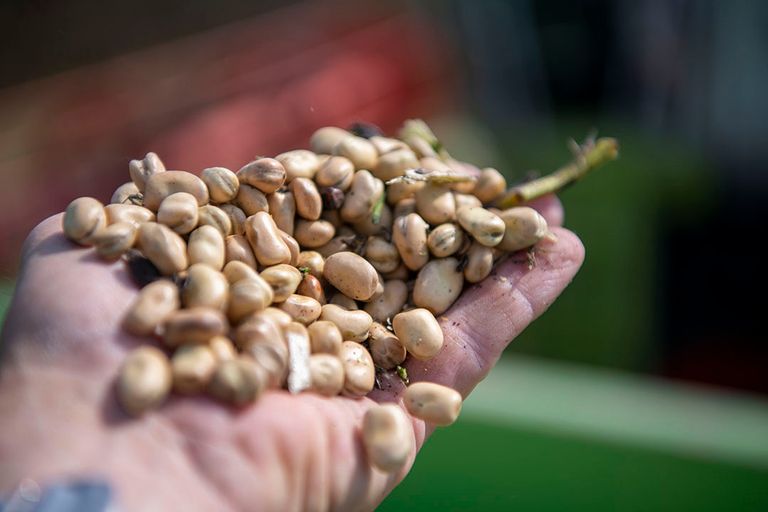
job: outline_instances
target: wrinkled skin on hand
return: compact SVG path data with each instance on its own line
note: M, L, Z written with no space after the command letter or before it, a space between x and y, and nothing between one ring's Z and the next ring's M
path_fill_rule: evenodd
M404 387L396 377L383 382L383 388L362 399L326 398L308 393L292 396L284 391L268 391L256 404L237 410L204 397L172 397L166 404L136 420L125 416L115 403L113 385L119 367L131 347L155 341L126 335L119 327L122 317L137 292L122 263L105 263L91 250L73 245L62 233L60 214L41 223L29 236L23 253L23 265L2 338L3 354L0 385L0 492L10 492L26 477L43 485L69 477L100 476L110 480L122 510L371 510L403 479L414 460L398 473L386 474L369 466L359 435L363 413L376 402L398 401ZM466 397L495 364L505 346L550 305L575 275L583 260L583 248L577 237L563 228L552 227L558 241L543 241L537 246L535 267L530 270L524 253L513 254L483 282L467 288L454 306L439 319L445 334L445 346L435 358L427 362L411 360L407 367L411 382L427 380L453 387ZM562 224L562 208L555 197L547 197L533 203L554 227ZM419 449L433 428L414 418L413 433Z

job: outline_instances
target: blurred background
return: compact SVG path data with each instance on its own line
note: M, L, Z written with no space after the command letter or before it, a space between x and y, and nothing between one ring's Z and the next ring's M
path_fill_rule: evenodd
M567 226L582 237L588 254L582 271L553 307L508 349L500 365L468 401L456 426L436 432L405 482L383 504L380 510L768 510L768 338L762 328L768 274L760 241L768 218L768 100L768 2L711 0L355 1L290 2L231 0L135 0L128 2L4 0L0 12L0 319L11 296L23 238L34 225L82 194L108 201L114 188L127 180L127 162L153 150L172 168L194 171L217 164L236 169L254 157L306 146L310 134L322 125L369 121L392 133L406 117L424 117L456 157L502 170L510 182L553 170L571 159L565 142L594 132L619 138L621 158L562 194Z

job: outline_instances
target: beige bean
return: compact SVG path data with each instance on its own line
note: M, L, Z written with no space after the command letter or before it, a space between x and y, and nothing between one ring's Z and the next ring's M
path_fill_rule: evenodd
M366 235L368 236L381 234L390 230L393 220L392 209L385 203L381 205L380 216L375 220L373 214L364 216L359 220L351 224L355 232L361 235Z
M255 270L257 263L253 251L246 237L241 235L233 235L225 238L225 260L228 265L231 262L240 262Z
M279 154L275 157L284 167L286 171L286 182L289 183L296 178L302 177L312 179L320 166L320 163L317 155L311 151L302 149L298 149Z
M342 252L348 251L356 245L358 239L355 234L350 234L343 226L331 240L326 244L315 249L327 260L331 255Z
M493 247L499 244L504 236L505 232L505 223L500 217L489 211L481 207L467 207L460 209L457 213L457 219L461 226L479 243L488 247Z
M231 340L225 336L215 336L210 339L208 345L215 358L216 362L220 362L232 359L236 357L237 353Z
M215 203L225 203L233 200L237 195L239 188L239 180L235 173L228 169L223 167L213 167L204 169L201 173L201 178L208 188L210 200Z
M394 208L393 217L394 218L405 216L416 212L416 201L414 197L405 198L398 201Z
M228 328L228 324L222 312L216 309L200 307L175 311L166 317L162 327L162 336L167 346L176 347L185 344L207 344L212 337L225 334Z
M216 369L211 379L208 390L213 397L224 402L238 406L242 406L257 400L267 386L267 376L265 371L250 357L242 355L234 359L222 362Z
M329 126L320 128L314 132L310 139L310 147L313 152L320 154L330 154L337 143L343 139L351 136L351 133L338 127Z
M282 333L282 328L293 321L289 318L285 325L279 325L272 313L267 313L263 310L255 313L247 317L241 324L237 326L234 332L234 339L237 346L243 351L248 352L251 345L258 344L278 343L284 345L284 341ZM284 355L279 358L281 362L278 366L287 366L287 348L279 353Z
M224 267L223 273L231 285L238 281L245 279L254 279L259 277L258 273L255 269L255 266L248 265L248 264L238 260L229 261Z
M288 297L284 302L280 303L277 307L287 313L297 322L307 325L314 321L320 316L322 307L318 301L312 298L300 295L294 294Z
M199 264L204 264L209 266L215 270L221 270L225 262L225 242L220 232L210 225L203 225L194 230L189 237L187 248L188 258L190 265Z
M186 269L188 264L186 245L183 239L176 233L164 225L155 223L143 223L138 228L137 243L143 253L158 269L164 275L171 275Z
M286 178L286 172L284 167L278 160L271 158L259 158L245 165L237 172L237 176L240 182L248 184L266 194L272 193L279 189L284 183Z
M265 212L259 212L247 218L245 227L247 238L259 263L264 266L269 266L284 263L289 263L291 259L291 253L290 249L283 240L275 223L271 216Z
M418 382L410 385L406 390L403 396L403 403L411 415L438 426L446 426L455 422L459 415L462 405L462 397L458 392L445 386L429 382Z
M328 304L334 304L340 306L345 309L350 310L355 310L360 309L356 301L340 292L336 292L332 297Z
M502 241L498 244L498 248L510 252L515 251L529 247L537 243L549 233L547 222L534 208L524 207L515 207L502 211L499 215L505 223L505 232Z
M343 339L342 334L336 324L327 320L319 320L312 323L308 326L308 331L310 338L311 349L313 353L324 353L336 355L340 354L341 346Z
M413 290L413 302L417 307L426 308L435 315L440 315L448 309L458 297L462 290L464 278L457 259L451 257L432 260L421 269L416 279Z
M481 281L489 275L492 269L494 260L492 248L482 245L477 242L473 242L467 253L467 262L463 269L463 273L466 280L471 283L476 283Z
M326 297L320 280L310 274L305 274L296 290L296 294L310 297L316 300L322 305L326 304Z
M269 319L279 327L282 328L289 324L294 319L286 312L274 307L269 307L258 313L260 315L265 317Z
M229 217L231 228L230 233L237 235L243 235L245 231L244 225L246 218L245 212L240 208L233 204L224 204L217 206Z
M303 247L311 249L321 247L331 241L335 234L335 227L330 222L323 220L319 220L311 221L303 219L298 219L296 223L294 234L296 241Z
M385 328L381 323L374 322L370 328L369 349L373 361L376 366L385 370L390 370L403 363L407 354L406 349L394 333Z
M318 319L333 322L339 329L344 340L349 340L359 342L364 341L368 336L368 332L372 323L372 318L368 313L362 310L347 310L335 304L327 304L322 307L321 315Z
M129 333L140 336L146 336L152 334L159 325L163 323L170 314L179 309L180 305L179 291L174 283L166 279L160 279L149 284L140 290L136 298L129 308L123 320L122 326Z
M342 363L338 356L327 353L312 354L309 358L309 369L311 385L310 390L328 397L339 395L344 385L344 368Z
M113 261L119 258L134 246L137 235L137 225L125 222L118 222L107 226L97 232L91 239L92 244L94 245L99 256L109 261Z
M427 240L427 245L431 253L437 258L441 258L453 255L463 246L465 240L464 233L455 223L445 223L434 228L429 234Z
M91 245L94 236L107 225L107 220L105 210L103 204L94 198L86 197L81 197L72 201L66 208L62 222L62 227L65 235L71 240L82 245Z
M299 256L301 249L296 239L281 230L277 230L279 235L288 248L290 253L290 259L288 263L293 266L297 266Z
M456 210L455 199L452 191L447 185L428 183L416 193L416 209L419 214L424 220L433 225L441 224L453 220L456 214Z
M232 225L229 215L217 206L211 205L204 205L198 209L198 225L201 226L208 225L217 229L224 238L232 234L233 234Z
M405 175L406 170L415 169L419 167L419 162L412 150L409 148L401 148L381 155L375 168L372 169L373 174L381 180L386 181Z
M139 205L143 204L143 196L139 191L135 184L131 181L119 186L113 193L110 200L110 204L122 204Z
M327 281L337 289L346 295L356 300L367 301L374 293L379 283L378 274L371 264L359 255L351 252L340 252L330 256L326 259L323 274Z
M401 263L400 255L394 244L387 242L384 238L376 236L371 236L366 242L364 255L366 260L378 271L383 273L390 272L396 269Z
M131 351L124 361L120 369L116 385L116 392L118 400L123 410L128 414L134 416L139 416L147 410L159 406L167 397L170 391L172 382L170 365L165 354L157 348L149 346L141 346Z
M368 170L375 168L378 161L378 152L371 142L364 138L351 135L340 140L333 148L332 155L347 157L354 165L357 170L364 169Z
M229 284L226 278L222 273L208 265L201 263L196 263L189 267L184 283L181 289L182 304L187 308L198 307L205 307L222 310L226 310L229 293Z
M507 185L504 176L495 169L491 168L484 168L479 175L473 193L482 203L489 203L505 192Z
M408 352L415 358L421 360L426 360L435 356L443 346L444 338L443 333L437 321L431 312L422 308L417 308L397 314L392 320L394 332Z
M370 216L373 209L384 193L384 183L366 170L361 170L355 173L349 190L346 192L344 202L340 210L341 219L350 223L359 221L366 216Z
M297 266L299 268L304 268L308 269L309 273L321 280L322 283L325 260L321 254L315 251L301 251L298 259Z
M264 370L266 378L266 386L269 388L279 388L284 386L288 374L289 364L289 353L288 348L280 332L278 339L273 339L270 341L250 344L244 349L244 353L251 357L256 361L258 366Z
M191 194L184 192L178 192L168 195L161 203L157 212L157 221L167 226L177 233L182 234L186 234L190 232L197 226L198 220L198 210L197 199Z
M250 278L242 279L231 284L227 315L232 322L236 323L242 320L249 315L255 312L260 311L269 306L273 302L274 293L270 285L260 276Z
M436 157L437 153L433 147L428 141L421 137L411 136L407 136L402 139L415 153L419 158L430 157Z
M429 259L429 253L427 243L427 233L428 225L420 215L415 212L404 217L400 217L396 218L393 224L392 240L397 248L404 263L410 270L417 270L424 266Z
M322 164L315 176L314 180L319 187L335 187L343 191L347 190L351 184L355 170L354 165L349 159L339 156L332 156Z
M406 143L398 139L381 136L372 136L369 140L377 150L379 155L383 155L396 150L405 149L410 149Z
M164 164L156 154L152 152L148 152L143 160L131 160L129 163L129 174L138 191L142 193L145 191L146 184L149 178L155 174L165 172L166 168Z
M294 226L296 211L296 202L294 199L294 195L291 191L283 190L280 190L268 195L267 199L269 207L269 212L272 216L278 228L289 235L293 236Z
M324 209L321 214L320 218L329 222L337 229L338 229L344 224L342 220L338 209L331 210L327 209Z
M444 173L449 174L454 173L454 170L445 162L439 158L435 155L422 156L419 161L420 167L429 171L440 173Z
M290 183L290 190L295 198L296 208L296 213L303 218L309 220L316 220L320 218L323 206L321 196L314 182L307 178L297 178Z
M373 466L384 472L392 473L401 470L415 451L415 444L412 424L409 418L398 405L390 403L386 404L375 405L368 409L363 417L362 436L364 445L368 459Z
M408 294L407 286L403 280L389 280L383 282L384 292L366 304L364 309L372 318L378 322L384 322L388 319L392 318L401 311L407 300Z
M310 350L310 346L309 335L305 326L297 322L291 322L288 326L284 327L283 331L289 351L289 371L287 379L287 386L290 393L298 393L311 387L311 379L309 366Z
M462 162L452 158L449 158L444 161L452 170L453 174L462 175L470 177L470 180L451 183L450 187L455 193L466 194L472 194L476 184L477 178L480 172L478 168L472 164L466 162Z
M109 204L104 207L104 211L106 215L107 224L112 224L120 222L126 222L131 223L137 226L144 222L155 222L155 214L151 211L141 206L130 204Z
M171 360L171 367L174 391L183 394L199 393L205 389L209 383L217 366L218 362L212 349L206 345L190 345L177 348Z
M373 388L375 380L375 370L373 361L367 349L359 343L352 341L344 341L341 348L340 357L342 361L344 369L345 379L343 390L343 394L347 396L363 396L370 392Z
M302 274L297 268L287 264L281 264L265 268L259 275L271 286L274 293L273 302L282 302L288 298L291 294L295 293L302 279Z
M481 207L482 203L480 201L476 196L469 194L458 193L454 192L454 200L455 198L457 213L460 208L466 207Z
M395 205L403 199L415 198L416 193L425 186L425 182L419 181L414 182L398 182L387 185L387 191L386 200L391 205Z
M404 264L400 264L394 271L387 273L381 275L387 280L398 280L407 281L410 276L410 271Z
M265 194L256 188L245 183L241 183L236 197L234 203L244 212L246 216L250 216L260 212L269 212L269 207L268 200Z
M209 199L208 189L203 181L195 175L184 171L165 171L151 176L148 178L144 192L144 206L149 209L156 212L164 199L170 195L179 192L185 192L193 195L196 199L198 207L208 203Z

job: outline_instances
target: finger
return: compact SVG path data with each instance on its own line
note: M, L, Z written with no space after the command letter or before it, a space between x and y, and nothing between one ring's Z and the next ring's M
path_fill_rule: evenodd
M564 219L564 210L561 202L557 196L553 194L549 194L533 200L527 203L526 206L529 206L537 210L545 219L549 227L556 226L562 226Z

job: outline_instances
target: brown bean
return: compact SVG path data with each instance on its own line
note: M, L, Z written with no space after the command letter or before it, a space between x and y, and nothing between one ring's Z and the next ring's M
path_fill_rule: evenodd
M319 187L335 187L343 191L347 190L352 182L354 171L354 165L349 159L339 156L332 156L322 164L315 176L314 180Z
M197 199L191 194L184 192L178 192L169 195L162 200L157 212L157 221L167 226L177 233L182 234L186 234L190 232L197 226L198 220L198 210Z
M272 216L278 228L289 235L293 236L294 226L296 211L296 202L294 199L294 194L290 191L279 190L268 195L267 199L269 207L269 212Z
M495 169L491 168L484 168L479 174L478 179L474 188L473 193L482 203L489 203L501 195L506 189L507 184L504 176Z
M131 223L137 226L144 222L155 222L155 214L149 210L141 206L130 204L109 204L104 207L104 211L106 215L107 223L112 224L120 222L126 222Z
M346 230L346 226L342 226L337 233L337 235L331 239L328 243L315 249L324 258L326 259L337 253L348 251L356 244L356 240L357 238L355 234L351 234Z
M196 199L198 207L208 203L209 199L208 189L201 179L195 175L184 171L165 171L151 176L148 178L144 192L144 206L149 209L156 212L164 199L170 195L179 192L185 192L193 195Z
M292 294L296 292L298 286L302 279L302 273L296 268L287 264L281 264L269 267L261 271L260 275L272 288L274 293L273 302L282 302Z
M98 200L88 197L81 197L74 200L68 205L63 217L62 224L64 233L69 239L82 245L91 245L94 236L108 224L104 207Z
M284 167L286 171L286 182L289 183L296 178L300 177L312 179L319 168L320 163L317 155L309 150L298 149L286 152L276 156L275 159L279 161Z
M445 386L429 382L418 382L410 385L406 390L403 396L403 403L410 414L427 422L441 426L446 426L456 422L462 406L462 397L458 392Z
M299 219L296 224L294 236L297 242L302 246L311 249L320 247L331 241L335 234L335 228L330 222L323 220L310 221L303 219Z
M447 185L428 183L416 193L416 209L419 214L424 220L433 225L441 224L453 220L456 214L456 210L455 199L452 191Z
M381 199L384 192L384 183L366 170L361 170L355 173L350 187L345 195L345 199L340 211L341 219L350 223L359 221L366 216L370 216L374 207Z
M329 222L337 229L338 229L344 224L341 218L338 210L329 210L325 209L321 214L320 218Z
M306 325L310 324L317 319L320 315L322 307L318 301L309 297L293 294L288 297L284 302L280 303L277 307L290 315L296 321Z
M378 275L373 266L360 256L351 252L340 252L327 257L324 268L323 274L327 281L337 289L346 295L356 300L369 300L374 293L379 283Z
M385 370L390 370L403 363L406 357L407 353L405 348L395 334L387 329L380 323L374 322L370 328L369 349L373 361L376 366Z
M324 320L318 320L308 325L308 332L310 337L311 349L313 353L326 353L336 355L340 353L343 338L341 332L334 322Z
M234 202L248 217L259 212L269 212L269 207L268 200L265 194L256 188L241 182L237 196Z
M293 266L297 266L299 256L301 249L296 239L281 230L277 230L279 235L288 248L290 253L290 259L288 263Z
M197 393L205 389L210 381L217 366L218 362L211 348L206 345L189 345L178 348L171 359L171 367L173 382L173 387L176 392L183 394L190 394Z
M425 360L432 358L439 352L443 345L444 340L443 333L437 321L431 312L422 308L418 308L399 313L391 320L395 333L408 352L416 359Z
M122 323L124 329L129 333L140 336L146 336L152 334L159 325L164 322L166 318L180 307L180 300L177 286L168 279L160 279L149 284L140 290L138 295L129 308Z
M505 223L500 217L489 211L481 207L467 207L460 209L457 213L457 219L461 226L479 243L488 247L493 247L499 244L503 238L505 233Z
M229 302L227 313L229 318L233 323L237 323L249 315L255 312L260 311L269 306L273 302L274 293L269 284L259 276L250 278L242 279L231 284Z
M390 319L400 312L407 301L408 293L407 285L401 280L388 280L383 283L384 289L383 293L365 305L365 311L370 314L372 318L378 322L385 322L388 318Z
M427 243L427 232L428 226L418 213L413 213L403 217L396 218L393 227L392 239L399 252L404 264L411 270L417 270L424 266L429 259L429 253Z
M96 233L91 240L99 256L107 260L113 261L119 258L134 246L137 235L137 225L125 222L118 222L107 226Z
M427 240L427 245L430 251L435 257L440 258L450 256L456 253L463 245L465 241L464 233L459 226L453 223L445 223L434 228L429 234Z
M322 285L319 279L310 274L305 274L296 290L296 294L310 297L316 300L322 305L326 304L326 299Z
M376 165L378 161L378 152L371 142L364 138L350 135L340 140L333 148L332 154L348 158L354 165L357 170L364 169L373 169Z
M222 237L226 237L233 233L232 224L229 215L220 208L213 205L205 205L198 209L198 226L208 225L215 228L221 233Z
M489 275L492 269L494 260L492 248L482 245L477 242L473 242L467 254L467 264L464 266L463 273L466 280L471 283L476 283L481 281Z
M394 271L387 273L381 275L387 280L398 280L407 281L410 276L410 271L404 264L400 264Z
M284 167L278 160L271 158L259 158L243 166L237 173L237 177L241 183L245 183L258 189L265 194L273 193L277 190L284 184L286 177L286 172Z
M145 189L148 179L155 174L165 172L166 168L164 164L156 154L152 152L148 152L143 160L131 160L129 163L129 174L138 191L143 193Z
M371 464L382 471L393 473L402 469L415 451L415 444L412 424L410 420L400 407L395 404L390 403L379 405L375 405L368 409L363 418L362 437L367 456Z
M309 220L315 220L319 219L322 212L323 205L321 196L314 182L307 178L297 178L290 183L290 189L295 199L296 207L296 213L303 218Z
M167 346L176 347L185 344L206 344L212 337L225 334L228 328L228 324L222 312L216 309L200 307L174 311L167 316L163 324L162 336Z
M381 180L386 181L405 175L406 170L419 168L420 164L413 151L408 147L394 150L380 156L376 167L372 170L374 175Z
M344 340L349 340L359 342L364 341L368 336L368 332L372 323L372 318L368 313L362 310L349 310L334 304L327 304L322 307L321 315L318 319L333 322L339 329Z
M314 132L310 139L310 146L313 152L320 154L330 154L337 143L347 137L351 136L351 133L338 127L327 126L320 128Z
M427 309L435 315L439 315L446 311L455 301L461 293L464 279L457 259L451 257L431 260L421 269L416 279L413 291L413 303L417 306Z
M217 270L203 263L197 263L190 266L183 284L181 291L182 302L185 308L200 307L205 307L222 310L226 310L229 293L229 284L225 276Z
M231 262L241 262L253 269L256 269L257 263L253 251L247 239L241 235L233 235L225 238L225 260L228 265Z
M239 207L232 204L223 204L218 207L229 217L231 228L230 233L237 235L243 235L245 231L244 225L246 218L245 212Z
M210 339L208 345L217 362L220 362L232 359L236 357L237 353L231 340L225 336L215 336Z
M312 354L309 358L309 369L311 385L310 390L329 397L338 395L342 390L344 383L344 368L342 363L338 356L326 353Z
M275 320L273 315L262 310L247 317L241 324L237 326L234 332L234 339L237 346L242 350L248 352L250 346L255 344L278 343L284 345L284 341L282 333L283 326L279 325ZM287 366L287 347L285 351L284 366ZM292 320L289 318L285 325L288 325ZM281 356L280 361L284 360ZM282 362L279 366L283 366Z
M155 347L147 346L141 346L131 351L122 364L116 384L116 392L119 403L124 411L133 416L138 416L147 410L158 406L166 399L170 391L172 383L170 366L167 358L164 353Z
M222 362L217 368L212 377L208 389L209 393L216 399L239 406L245 405L257 400L267 385L267 374L252 358L242 355L234 359Z
M310 346L309 335L305 326L297 322L291 322L288 326L284 327L283 331L289 351L289 371L287 379L287 386L290 393L298 393L311 387L311 379L309 366L310 350Z
M259 277L258 273L255 269L255 267L238 260L229 261L224 267L223 272L230 285L243 279L254 279Z
M155 223L143 223L138 228L137 243L143 253L157 268L164 275L171 275L186 269L188 264L186 245L183 239L176 233L164 225Z
M386 204L382 204L379 217L375 219L373 214L362 217L362 219L352 223L352 226L357 233L361 235L378 235L389 231L391 227L393 219L391 208Z
M111 197L110 202L112 204L122 204L141 205L143 202L143 196L138 189L138 187L131 181L121 185L116 189Z
M299 268L307 268L310 273L322 281L325 262L325 260L321 254L315 251L301 251L298 259L297 266Z
M281 237L272 217L267 212L259 212L247 218L246 223L246 235L249 242L260 265L268 266L290 262L291 258L291 251Z
M505 232L502 240L497 247L505 251L511 252L532 246L538 242L549 233L548 227L545 219L535 210L529 207L515 207L502 211L499 215L505 223Z
M370 392L373 388L375 380L375 370L372 358L364 346L354 341L343 341L340 356L344 368L345 380L343 390L343 395L356 397L363 396Z
M194 230L189 237L187 248L188 258L190 265L199 264L205 264L216 270L221 270L224 265L225 259L225 242L220 232L210 225L203 225Z
M244 353L251 357L256 361L258 366L265 372L266 384L267 388L281 388L285 383L289 366L289 356L288 347L283 339L282 332L279 338L264 342L250 344L244 349Z
M336 292L328 303L333 304L340 306L345 309L350 310L355 310L360 309L356 301L340 292Z
M408 215L416 212L416 201L414 197L406 198L399 200L394 208L393 217L395 218Z
M208 188L209 192L210 200L215 203L225 203L233 200L237 195L239 188L239 180L235 173L228 169L223 167L211 167L203 170L201 174L201 178Z

